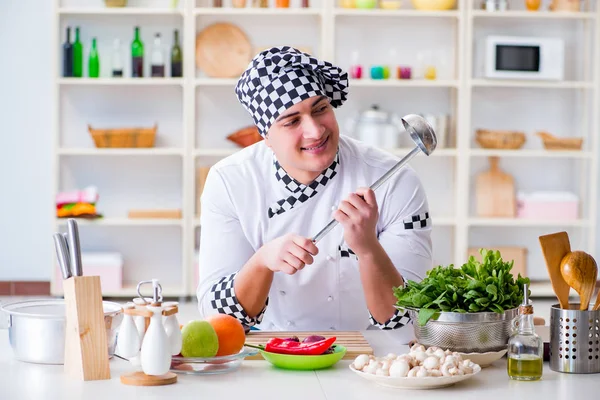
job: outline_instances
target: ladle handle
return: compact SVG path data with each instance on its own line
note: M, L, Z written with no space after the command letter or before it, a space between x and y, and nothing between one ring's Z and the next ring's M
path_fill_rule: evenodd
M405 156L373 184L369 188L374 191L378 188L384 183L396 172L421 151L417 145ZM328 233L338 224L338 220L332 219L325 227L312 238L312 241L316 244Z

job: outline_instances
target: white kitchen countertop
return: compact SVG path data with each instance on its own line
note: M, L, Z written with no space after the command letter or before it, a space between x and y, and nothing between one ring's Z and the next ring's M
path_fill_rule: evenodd
M9 343L7 330L0 330L0 399L14 400L53 399L117 400L142 398L147 399L261 399L311 400L356 399L396 400L404 396L417 396L421 399L513 399L520 398L553 399L580 398L600 391L600 374L576 375L552 372L546 362L542 380L535 382L516 382L508 379L505 358L495 362L492 366L485 368L475 377L450 387L432 390L410 390L386 388L360 378L348 368L351 360L343 360L330 369L318 371L290 371L277 369L265 361L245 361L238 370L228 374L199 376L179 375L177 384L158 387L137 387L120 384L119 375L135 370L128 362L115 358L111 360L111 380L82 382L68 379L63 373L63 367L23 363L14 359ZM377 356L382 356L390 352L400 354L409 351L407 346L394 345L393 331L365 331L364 335L371 344Z

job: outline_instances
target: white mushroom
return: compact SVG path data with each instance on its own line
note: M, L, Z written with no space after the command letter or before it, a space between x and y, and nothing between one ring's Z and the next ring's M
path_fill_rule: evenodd
M370 360L369 356L365 354L360 354L362 355L357 356L354 361L353 364L354 368L358 370L362 370L365 366L369 364Z
M388 353L388 355L384 358L391 360L392 360L396 359L397 355L393 353Z
M464 371L457 367L451 367L449 370L450 375L454 376L455 375L464 375Z
M418 365L421 365L424 360L428 357L425 351L418 351L413 354L412 355L414 359L418 362Z
M438 349L434 351L434 355L440 359L440 363L443 363L446 356L446 355L443 349L438 348Z
M449 364L453 366L458 366L458 361L459 361L455 356L451 355L447 355L445 359L444 364Z
M419 351L425 352L426 350L424 346L418 343L415 343L410 349L410 353L416 352Z
M389 369L389 376L394 377L406 377L411 368L409 363L405 360L395 360L391 365Z
M370 374L375 374L378 369L378 365L376 364L370 364L366 366L365 366L363 370L363 372Z
M450 369L453 368L452 364L446 363L440 367L440 370L443 376L451 376Z
M384 370L385 371L389 371L390 366L392 362L393 361L386 360L382 362L380 368Z
M421 378L429 376L428 370L424 368L422 368L417 371L416 376L417 378Z
M389 376L389 373L387 369L382 368L378 368L376 371L375 375L380 376Z
M424 360L422 365L426 370L438 369L440 365L440 359L433 355L431 355Z
M442 376L442 372L438 369L433 369L429 371L429 376L434 377L440 377Z
M420 371L421 367L419 366L415 366L408 372L407 377L412 378L416 377L417 373Z
M399 355L396 359L396 361L405 361L411 368L415 366L415 361L412 356L408 355L409 354L405 354L403 355Z

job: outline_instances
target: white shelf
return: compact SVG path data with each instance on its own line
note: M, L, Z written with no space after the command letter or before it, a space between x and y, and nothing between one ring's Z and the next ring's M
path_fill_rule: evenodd
M194 15L241 15L258 16L262 15L271 16L318 16L322 14L321 10L317 8L257 8L251 7L241 8L225 7L221 8L207 7L202 7L194 9Z
M403 17L426 18L452 18L456 19L460 17L460 12L455 10L443 11L410 10L405 10L401 9L397 10L375 9L350 9L338 8L334 10L334 16L342 17Z
M58 84L65 86L183 86L183 78L125 78L58 78Z
M516 11L496 12L490 12L483 10L474 10L471 15L476 18L495 18L499 19L512 18L535 19L549 19L553 20L560 19L571 19L580 20L595 19L596 14L592 12L561 12L539 11L535 12L515 10Z
M196 149L194 152L194 156L197 157L205 156L216 157L225 157L233 154L242 149L240 148L234 148L230 149L226 148L222 149L218 149L214 148L216 149Z
M135 285L124 285L122 289L118 290L103 290L102 294L104 298L119 297L117 298L125 297L129 297L131 298L138 297L137 288L137 284ZM161 283L163 297L180 297L189 295L186 291L183 286L168 285L164 285ZM142 294L146 294L149 288L143 288Z
M227 86L232 88L237 84L237 79L231 78L232 79L226 78L198 78L194 81L196 86Z
M183 226L183 219L141 219L119 218L112 218L102 218L93 220L83 219L77 219L77 224L86 226L90 225L105 226L177 226ZM57 219L57 225L66 225L66 219Z
M595 87L592 82L574 81L544 81L522 80L498 80L474 79L470 81L471 86L476 87L494 87L517 88L536 88L559 89L591 89Z
M581 219L573 220L544 220L512 218L471 218L467 221L467 225L471 226L486 227L586 227L590 225L590 221Z
M424 87L439 87L456 88L459 86L459 82L455 80L436 80L414 79L385 79L380 80L366 79L350 79L350 88L355 87Z
M182 16L182 11L178 9L160 8L125 7L120 8L118 7L111 8L95 7L69 8L58 8L58 14L63 15L107 15L111 16L118 15L131 15L135 16L152 15L164 16L167 15L177 15Z
M58 154L65 156L183 156L183 150L175 148L138 148L134 149L126 148L108 148L104 149L100 148L62 148L58 150Z
M532 293L531 296L533 298L555 298L558 305L558 301L556 298L556 295L553 289L550 281L532 281L529 287ZM577 292L572 288L569 295L569 298L579 298Z
M469 151L471 156L476 157L487 157L491 156L508 157L542 158L577 158L586 159L592 157L592 152L586 151L551 150L540 150L520 149L518 150L472 149Z

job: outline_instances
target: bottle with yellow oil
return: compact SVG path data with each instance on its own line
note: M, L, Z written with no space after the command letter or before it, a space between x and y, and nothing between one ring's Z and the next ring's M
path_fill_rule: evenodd
M533 307L529 302L528 284L523 284L524 296L522 305L519 308L519 317L513 322L514 332L509 339L507 357L508 361L507 366L508 375L510 379L524 381L532 381L541 379L543 372L543 341L535 332L533 318Z

